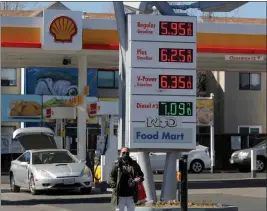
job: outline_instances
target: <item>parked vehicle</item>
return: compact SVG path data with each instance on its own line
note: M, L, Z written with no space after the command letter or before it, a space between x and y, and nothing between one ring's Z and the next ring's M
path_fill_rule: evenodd
M39 127L35 127L33 128L25 128L17 129L13 134L13 139L18 139L26 151L20 156L16 160L12 161L9 173L10 181L10 187L12 192L20 192L20 188L28 188L33 195L37 194L45 190L64 189L78 189L83 193L91 193L93 183L93 179L91 171L85 164L85 162L80 161L66 149L57 149L53 131L47 128Z
M233 152L230 159L230 163L234 166L241 172L246 172L250 171L251 167L251 151L252 149L256 151L257 157L256 164L256 168L258 172L262 172L266 170L266 160L267 162L266 153L266 139L255 146L251 148L240 150Z
M188 154L188 170L192 172L193 173L200 173L205 169L209 169L211 166L211 161L208 147L206 147L202 145L197 145L196 149L191 151L187 153L182 153L184 154ZM154 172L163 172L164 170L165 161L166 157L166 153L150 153L150 158L152 170ZM136 153L131 153L131 157L136 160L138 161L138 158ZM179 163L177 159L177 164L176 169L180 168L179 167Z

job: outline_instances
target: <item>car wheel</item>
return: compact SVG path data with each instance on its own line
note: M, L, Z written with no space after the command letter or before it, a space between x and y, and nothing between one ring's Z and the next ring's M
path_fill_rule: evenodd
M10 180L10 186L11 192L20 192L20 187L16 185L15 184L15 179L13 175L11 175Z
M201 173L204 169L204 165L203 161L199 160L193 160L190 165L190 171L194 173Z
M37 191L35 186L34 177L32 176L30 177L29 188L32 195L36 195L39 194L39 191Z
M92 187L88 187L90 188L80 188L80 192L83 194L91 194L92 192Z
M258 158L256 162L256 170L259 172L263 172L266 168L266 161L262 158Z

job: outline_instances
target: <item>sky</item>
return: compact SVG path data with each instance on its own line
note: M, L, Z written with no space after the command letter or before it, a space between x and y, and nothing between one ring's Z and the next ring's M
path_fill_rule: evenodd
M266 18L266 6L267 6L266 2L248 2L248 3L242 6L238 9L230 13L216 13L215 16L226 17L230 17L251 18ZM81 11L92 13L109 13L113 11L113 6L112 2L78 2L80 1L72 2L66 2L62 1L62 3L63 3L72 10ZM29 5L24 9L29 9L45 7L47 5L52 3L50 2L38 2L37 4L29 3ZM198 16L202 13L198 11L199 12L193 12L193 14ZM190 15L191 11L189 11Z

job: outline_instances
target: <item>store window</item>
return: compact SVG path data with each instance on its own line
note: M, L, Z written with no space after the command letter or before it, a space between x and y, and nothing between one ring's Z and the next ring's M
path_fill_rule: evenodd
M260 126L238 126L238 133L241 134L260 134L262 130L262 127Z
M239 89L242 90L261 90L261 74L259 73L239 73Z
M97 79L98 84L98 88L118 88L118 82L119 76L118 71L108 70L98 70Z
M16 86L17 84L16 78L17 74L17 70L15 69L11 69L5 68L7 69L1 69L1 86Z
M12 138L13 132L15 131L16 127L10 126L1 126L1 154L9 154L10 152L10 148L11 148L10 146Z

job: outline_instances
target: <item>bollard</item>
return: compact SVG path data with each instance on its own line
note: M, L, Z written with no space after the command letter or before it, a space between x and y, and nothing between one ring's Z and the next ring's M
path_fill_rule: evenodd
M181 211L188 211L188 180L187 176L188 172L187 165L187 160L188 156L187 155L183 155L181 160L182 160L181 166L182 168L179 166L181 174Z
M257 158L256 151L252 149L251 152L251 178L256 178L257 164Z
M177 201L181 202L181 181L178 181L178 190Z
M180 169L177 173L177 179L178 185L177 183L178 188L177 193L177 201L181 202L181 173ZM180 159L179 162L179 166L180 166L182 161Z

